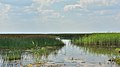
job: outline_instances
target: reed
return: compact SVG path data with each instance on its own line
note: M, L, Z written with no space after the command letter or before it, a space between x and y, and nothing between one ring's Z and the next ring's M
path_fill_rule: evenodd
M10 61L19 60L23 59L22 54L29 53L33 55L36 62L42 61L41 58L43 56L47 57L50 55L48 54L55 53L57 51L58 51L64 46L43 46L45 47L40 47L32 48L28 50L17 50L19 49L11 50L0 50L0 54L5 61Z
M64 45L60 40L56 40L55 37L3 37L1 38L0 39L0 49L26 49L38 47L43 46L56 45Z
M75 39L72 41L76 44L80 44L89 45L101 45L112 46L116 45L114 46L119 46L120 44L120 34L118 33L103 33L99 34L94 34L87 36L85 36L81 38L81 36L79 39Z
M12 50L6 51L2 50L1 52L0 50L0 54L4 57L3 58L5 61L10 60L8 61L16 60L20 60L21 58L21 51L17 50Z

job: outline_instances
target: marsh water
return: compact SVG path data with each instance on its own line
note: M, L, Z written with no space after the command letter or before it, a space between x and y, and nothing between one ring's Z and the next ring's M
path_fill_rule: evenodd
M78 46L74 44L71 43L71 40L67 39L62 39L62 43L63 41L65 45L63 46L53 46L54 48L48 46L47 49L49 50L43 51L45 52L40 54L36 52L35 54L34 54L28 50L26 51L22 51L20 55L20 58L16 60L8 60L6 59L7 55L2 55L5 53L3 52L0 56L0 67L120 67L120 66L115 63L116 62L108 61L108 60L114 57L118 56L120 56L113 53L112 55L111 48L109 47L110 50L106 54L105 51L104 53L105 49L101 49L100 47L95 49L90 48L88 47L82 46ZM99 48L100 49L102 50L100 52ZM42 47L41 49L43 49ZM46 49L45 47L44 49Z

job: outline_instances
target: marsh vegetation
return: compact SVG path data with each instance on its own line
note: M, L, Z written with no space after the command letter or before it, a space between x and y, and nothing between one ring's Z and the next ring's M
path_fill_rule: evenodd
M106 55L111 56L114 61L119 64L120 64L120 58L119 60L120 56L120 34L118 33L101 33L97 34L98 33L94 34L88 36L80 37L77 39L73 39L72 42L78 46L82 46L81 47L83 46L85 48L86 46L87 50L88 51L91 53L98 54L102 54Z
M25 35L21 35L21 38L20 35L16 36L18 35L14 35L13 38L11 34L11 36L1 36L0 39L0 49L28 49L42 46L46 46L53 45L51 46L56 45L65 45L59 40L55 39L55 37L53 36L44 35L36 36Z
M113 45L118 46L120 45L120 34L118 33L101 33L97 34L98 33L90 35L89 36L79 37L78 39L74 39L73 42L77 44L88 45L92 45L90 46L94 45L92 46L97 45L101 45L110 46L114 47L115 46Z
M103 34L81 34L83 35L77 34L78 35L73 34L67 35L69 34L59 34L41 35L0 35L0 67L9 67L7 66L16 67L41 67L39 66L46 67L52 66L55 67L87 67L85 66L91 67L89 66L96 67L111 67L109 66L119 67L120 61L120 48L119 43L120 45L119 39L120 35L117 33L105 33Z

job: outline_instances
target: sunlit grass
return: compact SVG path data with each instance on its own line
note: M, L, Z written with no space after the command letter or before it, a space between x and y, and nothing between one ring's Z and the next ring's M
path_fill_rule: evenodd
M74 39L73 42L77 44L81 44L82 46L82 44L87 45L100 45L113 46L115 45L118 46L120 45L120 34L118 33L102 33L100 34L94 34L87 36L85 36L81 38L81 37L78 39Z

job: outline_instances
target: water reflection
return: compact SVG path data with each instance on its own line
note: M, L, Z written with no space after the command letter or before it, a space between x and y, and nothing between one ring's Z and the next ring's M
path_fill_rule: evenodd
M27 66L29 64L33 64L37 63L36 64L40 63L44 62L42 63L47 62L47 58L49 54L51 54L55 56L58 50L59 50L64 46L51 46L53 47L49 46L44 46L46 47L40 47L35 49L23 50L1 50L0 53L0 67L20 67Z
M113 56L120 56L116 53L115 53L111 51L115 49L116 48L111 49L105 48L103 48L99 46L99 48L97 47L84 46L80 46L72 44L70 40L63 40L65 39L61 40L64 42L65 46L50 46L42 47L34 49L23 51L17 51L19 52L14 51L15 55L14 57L19 57L20 54L20 58L19 59L11 60L7 59L7 57L10 58L12 58L13 55L9 55L9 52L11 54L12 52L13 51L8 51L8 54L7 51L1 51L0 58L0 67L51 67L49 66L54 67L119 67L116 63L107 61ZM6 54L7 52L7 55ZM8 57L9 56L10 56L10 57Z

